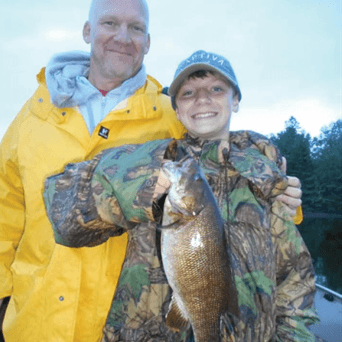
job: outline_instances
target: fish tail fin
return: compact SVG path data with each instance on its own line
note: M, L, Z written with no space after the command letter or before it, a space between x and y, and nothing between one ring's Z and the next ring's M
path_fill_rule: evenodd
M189 326L190 323L180 310L174 297L173 296L170 305L169 310L166 316L166 322L169 328L177 332L179 332L179 330L185 330L190 327Z

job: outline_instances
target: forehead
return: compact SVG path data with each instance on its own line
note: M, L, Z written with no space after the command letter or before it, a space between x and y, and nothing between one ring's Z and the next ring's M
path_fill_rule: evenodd
M147 9L142 1L138 0L124 0L126 1L118 0L97 0L92 8L92 12L93 18L97 20L104 16L110 16L123 19L124 20L137 20L143 22L147 25L148 18Z
M220 74L216 72L208 72L205 76L201 77L195 76L192 77L191 75L185 78L180 85L179 88L180 89L185 86L203 86L211 84L215 82L222 82L226 84L227 86L231 87L230 83L225 77Z

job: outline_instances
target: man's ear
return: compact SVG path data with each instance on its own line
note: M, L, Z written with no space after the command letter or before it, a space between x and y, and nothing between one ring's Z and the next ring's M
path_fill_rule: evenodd
M232 111L236 113L238 112L239 108L239 97L237 93L234 97L233 102Z
M83 28L83 37L84 41L88 44L91 42L90 31L90 25L89 21L86 21Z
M148 34L147 41L144 49L144 53L145 55L149 52L150 46L150 34Z

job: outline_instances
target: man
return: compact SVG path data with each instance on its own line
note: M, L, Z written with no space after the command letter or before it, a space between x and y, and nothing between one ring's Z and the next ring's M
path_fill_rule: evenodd
M126 253L127 234L110 239L106 243L92 249L71 249L55 244L51 226L46 215L42 196L44 180L48 176L61 172L66 164L90 159L103 149L128 143L142 143L150 140L181 137L185 131L183 126L177 121L167 96L161 94L162 86L154 79L147 75L142 60L149 50L150 38L148 31L148 9L145 0L94 0L91 5L89 19L83 30L84 40L91 45L91 54L76 52L56 55L38 75L38 89L25 105L9 128L1 143L0 156L0 298L11 297L4 321L3 330L6 341L96 341L100 336L107 317Z
M125 234L93 249L72 250L55 244L51 226L46 216L42 195L44 181L47 176L60 172L67 163L91 158L104 148L129 143L140 143L153 139L180 137L184 132L184 128L177 120L169 103L169 98L161 93L163 87L154 79L146 75L142 60L150 47L150 38L148 32L148 9L145 1L135 0L93 0L88 21L85 25L83 33L85 41L91 44L91 55L84 53L70 53L56 56L38 75L38 89L13 122L3 139L1 146L0 187L0 260L0 298L12 296L4 320L3 330L6 341L96 341L101 334L109 309L126 250L127 238ZM105 98L99 91L109 91Z

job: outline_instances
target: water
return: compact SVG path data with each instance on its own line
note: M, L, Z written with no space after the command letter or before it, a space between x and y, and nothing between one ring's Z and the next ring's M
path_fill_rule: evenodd
M298 226L304 240L309 249L313 259L318 283L342 294L342 218L305 217L303 223Z

